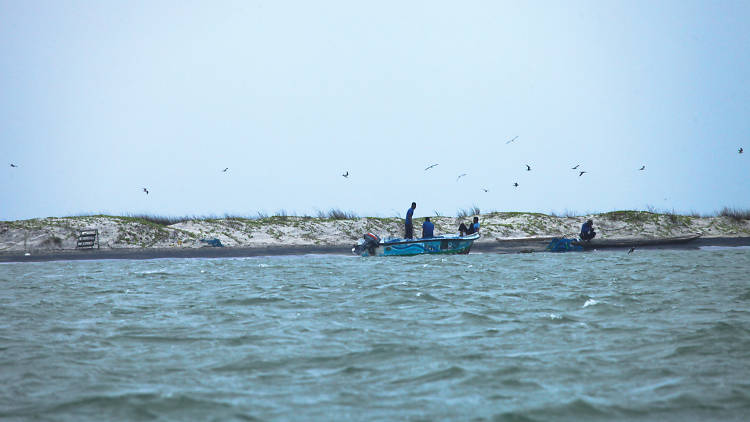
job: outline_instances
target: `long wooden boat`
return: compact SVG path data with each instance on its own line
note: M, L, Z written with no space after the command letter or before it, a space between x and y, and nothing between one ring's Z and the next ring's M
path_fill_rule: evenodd
M686 243L699 238L701 235L693 235L663 238L630 238L608 239L593 239L589 241L574 240L570 243L575 246L579 246L586 250L594 249L613 248L641 247L648 246L655 246Z
M405 256L423 254L468 254L474 241L479 239L480 235L476 233L464 236L452 236L448 235L422 239L391 239L383 240L368 232L352 249L353 254L361 256Z

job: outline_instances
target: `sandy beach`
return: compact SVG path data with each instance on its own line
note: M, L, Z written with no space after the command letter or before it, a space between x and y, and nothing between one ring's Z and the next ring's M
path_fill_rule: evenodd
M349 219L277 216L260 219L229 218L188 220L169 225L162 225L141 218L109 216L84 216L80 217L55 217L7 222L0 222L0 262L88 259L139 259L177 257L238 257L270 255L329 254L350 254L351 247L364 233L371 232L385 238L402 236L403 220L398 218L378 218L368 217ZM480 215L482 237L474 244L473 252L513 253L542 251L552 237L575 237L584 221L593 218L598 239L667 239L680 236L701 235L700 239L677 247L684 248L712 245L740 246L750 244L750 221L725 217L697 217L636 211L617 211L601 214L571 217L561 217L535 213L499 212ZM432 216L436 234L455 233L457 226L470 218ZM98 229L98 247L92 250L76 249L79 230ZM218 239L224 247L209 247L204 239ZM422 218L415 218L415 234L419 235Z

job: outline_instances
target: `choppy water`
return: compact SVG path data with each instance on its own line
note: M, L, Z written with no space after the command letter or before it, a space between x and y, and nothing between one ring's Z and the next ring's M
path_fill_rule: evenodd
M716 249L699 251L653 251L510 255L474 254L467 256L392 258L360 258L337 256L272 257L240 259L170 259L139 261L56 262L0 265L0 420L422 420L746 420L750 414L750 249Z

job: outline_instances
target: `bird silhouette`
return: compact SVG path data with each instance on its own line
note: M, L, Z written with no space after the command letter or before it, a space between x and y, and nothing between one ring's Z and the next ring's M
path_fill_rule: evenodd
M347 171L343 174L341 175L345 178L348 178L349 176L349 172Z
M527 171L531 171L531 167L527 164L526 163L527 170L526 168Z
M514 187L518 187L519 185L516 181L513 185Z
M149 193L148 189L144 187L143 190L148 196Z
M10 163L10 167L17 168L18 166L12 163Z
M575 170L579 168L578 167L581 165L579 164L577 164L577 165L571 168L571 169Z
M461 178L467 175L466 173L462 173L464 174L460 174L457 178L456 181L458 182L460 178Z
M508 144L509 144L515 141L518 137L519 136L516 136L510 140L505 143Z
M738 153L741 154L743 153L743 149L741 146L738 150Z
M634 253L635 247L631 247L628 252L628 254L632 253L633 251Z
M487 188L482 188L482 189L485 193L489 191Z
M643 165L640 169L639 167L639 171L641 171L645 170L645 165Z
M433 164L429 166L424 169L426 171L439 165L438 163L434 164Z
M229 168L226 168L221 171L223 172L227 172Z
M580 171L579 173L579 177L588 172L586 171Z

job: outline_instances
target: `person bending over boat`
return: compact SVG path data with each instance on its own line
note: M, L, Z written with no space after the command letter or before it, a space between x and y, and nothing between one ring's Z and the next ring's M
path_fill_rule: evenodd
M425 217L422 227L422 237L423 239L430 238L434 237L434 224L431 222L429 217Z
M405 239L413 239L413 228L412 219L414 210L416 207L416 203L412 201L411 207L407 210L406 214L405 227Z
M590 219L583 224L581 229L580 236L581 240L585 241L589 241L595 237L596 233L593 228L593 221Z

